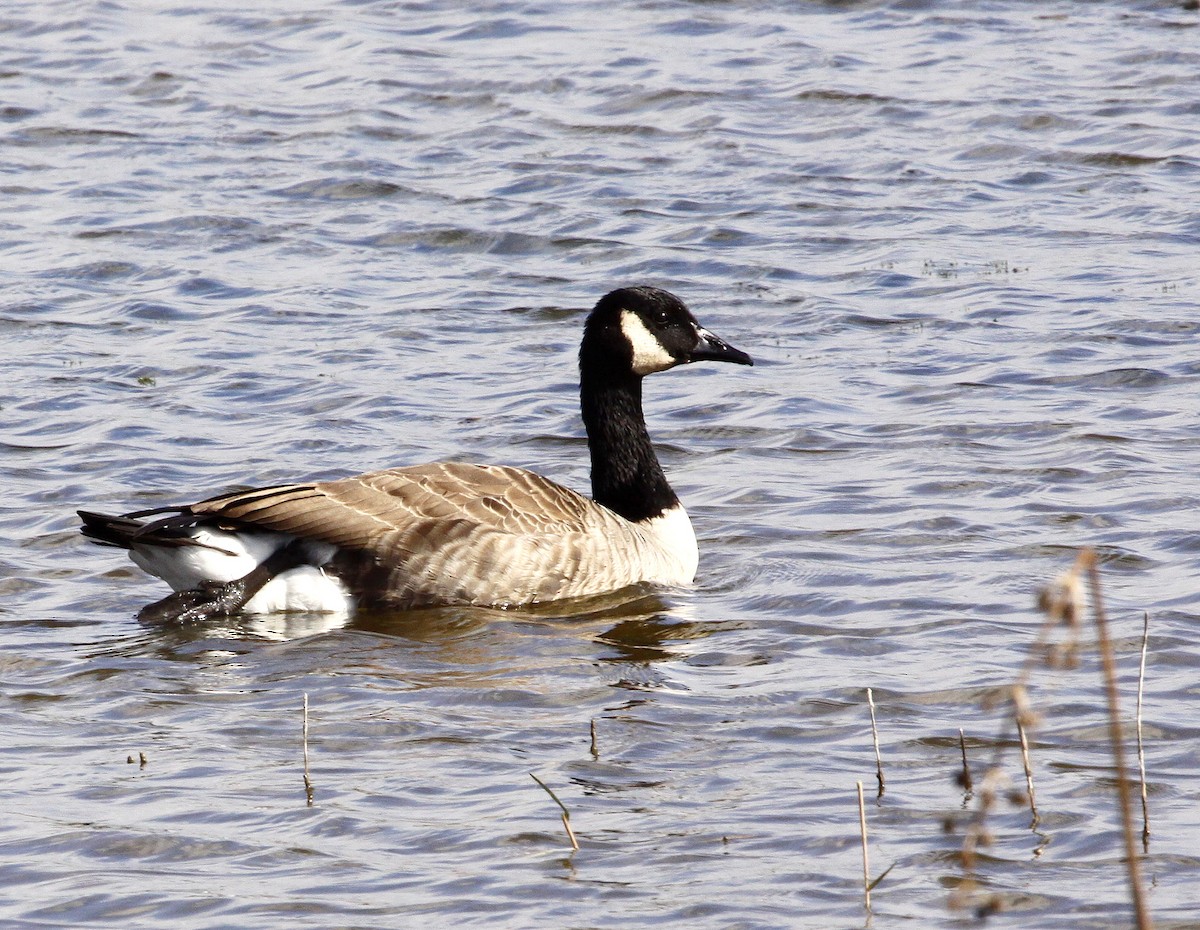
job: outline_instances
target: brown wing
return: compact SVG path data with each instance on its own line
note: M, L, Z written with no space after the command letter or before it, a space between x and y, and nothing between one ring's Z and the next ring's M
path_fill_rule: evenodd
M597 593L641 580L630 576L637 559L616 554L623 548L633 555L646 543L628 523L579 494L523 469L455 463L437 463L370 473L336 481L281 486L220 496L192 506L193 513L227 519L331 544L340 550L331 565L364 602L406 606L453 603L512 604Z

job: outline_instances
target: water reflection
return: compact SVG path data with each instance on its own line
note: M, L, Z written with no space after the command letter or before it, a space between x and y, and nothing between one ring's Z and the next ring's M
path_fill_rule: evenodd
M418 610L380 610L360 611L354 617L351 627L361 631L422 641L432 641L461 635L462 631L495 624L564 624L585 623L613 616L622 617L639 615L648 610L670 610L668 603L660 597L635 590L631 592L618 592L593 598L500 610L492 608L460 607L431 608Z
M93 656L152 656L174 662L189 661L204 666L236 659L254 664L264 678L284 673L280 666L286 655L290 674L345 671L364 650L377 654L371 663L400 668L410 687L441 686L450 682L477 687L504 677L509 685L523 679L530 683L543 668L585 665L606 668L617 685L639 690L664 686L665 679L650 667L688 657L696 642L738 624L697 619L688 592L661 591L640 587L586 599L505 610L459 607L399 611L375 610L358 612L352 616L312 613L245 615L191 624L140 622L131 635L106 639ZM270 644L290 646L280 653L267 648Z
M598 641L613 647L618 651L616 655L601 657L602 661L611 662L615 661L645 663L660 662L683 658L689 651L686 647L695 641L711 636L720 631L739 628L739 623L717 621L702 621L686 618L687 608L681 607L669 612L665 611L624 619L597 637Z

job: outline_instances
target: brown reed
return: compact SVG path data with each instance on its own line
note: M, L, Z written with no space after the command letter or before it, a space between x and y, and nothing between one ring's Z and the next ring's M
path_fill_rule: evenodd
M551 798L558 806L561 810L561 820L573 851L578 850L580 847L570 823L570 812L563 803L551 789L535 774L531 772L530 776Z

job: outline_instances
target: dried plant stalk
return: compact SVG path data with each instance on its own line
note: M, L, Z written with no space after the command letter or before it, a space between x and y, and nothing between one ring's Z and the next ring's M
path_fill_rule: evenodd
M1097 559L1094 550L1087 548L1080 554L1079 563L1086 569L1091 594L1093 611L1102 663L1108 708L1108 718L1110 740L1116 774L1123 833L1128 881L1138 930L1148 930L1152 926L1142 882L1140 859L1135 845L1130 785L1127 773L1119 707L1116 667L1108 631L1100 584Z
M885 781L882 766L876 718L875 704L873 698L873 691L870 687L866 689L870 712L872 735L877 768L878 796L882 797L885 787Z
M1142 833L1143 851L1148 853L1150 833L1149 823L1145 761L1143 743L1142 719L1143 697L1145 672L1148 642L1149 616L1145 611L1138 681L1136 712L1136 732L1140 782L1140 789L1143 817L1143 829Z
M579 844L570 823L570 815L569 811L563 803L557 796L537 775L530 773L531 778L545 791L558 806L561 810L561 820L573 851L580 849Z
M308 704L308 695L304 693L303 700L302 736L303 748L303 778L306 794L306 804L311 807L314 802L314 791L309 769L308 735L309 731Z
M1029 751L1028 741L1024 724L1020 713L1018 712L1016 719L1026 782L1028 800L1032 816L1031 828L1036 828L1040 820L1036 804L1036 797Z
M871 886L870 877L866 814L863 787L862 781L856 781L862 851L863 873L864 903L866 909L870 911L871 907L870 894Z
M964 732L962 728L959 728L959 739L962 762L962 772L958 781L965 791L970 792L973 787L973 783L968 763Z
M1014 719L1022 747L1030 805L1036 827L1038 819L1025 731L1036 722L1026 695L1027 682L1039 660L1049 667L1067 668L1076 666L1082 620L1085 614L1084 579L1090 592L1108 708L1108 727L1117 783L1130 894L1138 930L1148 930L1152 926L1146 903L1138 855L1133 837L1130 781L1127 774L1121 728L1115 666L1100 586L1097 557L1091 548L1081 551L1073 567L1042 591L1038 601L1046 619L1024 660L1010 693L1014 706ZM976 876L977 850L991 842L986 820L996 801L1005 776L1000 766L1006 739L997 741L992 765L987 769L978 788L976 810L964 835L962 851L964 878L950 899L951 907L975 906L977 914L990 913L1002 903L997 896L980 904ZM1144 792L1144 759L1140 740L1142 683L1147 635L1144 628L1142 670L1139 679L1139 754ZM1149 828L1143 792L1144 843L1148 842ZM1064 626L1068 633L1055 643L1051 631Z

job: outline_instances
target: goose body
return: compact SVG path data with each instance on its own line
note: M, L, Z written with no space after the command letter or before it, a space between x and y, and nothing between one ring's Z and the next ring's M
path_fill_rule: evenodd
M114 516L81 511L84 535L99 543L128 549L135 564L166 581L176 593L142 611L144 616L188 620L241 611L266 613L285 610L347 612L360 605L405 608L447 605L512 606L599 594L639 583L682 585L694 580L699 555L690 520L664 476L646 431L640 400L643 376L704 358L752 365L750 357L702 329L679 299L657 288L633 287L606 294L588 317L580 353L581 406L591 454L593 495L590 499L535 473L515 467L445 462L384 470L338 480L301 483L229 493L186 506Z

